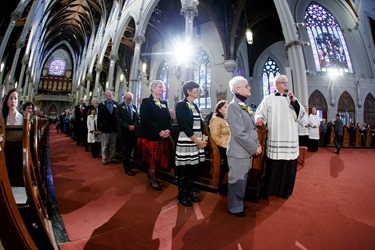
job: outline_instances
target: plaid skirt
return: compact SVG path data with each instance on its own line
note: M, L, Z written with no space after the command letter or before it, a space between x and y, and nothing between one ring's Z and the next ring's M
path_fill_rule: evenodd
M140 158L142 164L150 168L151 169L156 170L157 167L162 167L167 169L169 161L168 138L164 138L159 141L151 141L144 138L138 138L137 141L137 148L138 158Z

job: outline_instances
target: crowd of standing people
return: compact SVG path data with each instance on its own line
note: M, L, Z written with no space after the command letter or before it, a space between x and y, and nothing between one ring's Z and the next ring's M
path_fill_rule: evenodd
M288 77L280 74L274 81L276 91L265 97L255 110L247 104L251 94L251 88L244 77L236 76L229 81L229 88L233 96L232 101L222 100L218 101L209 119L204 120L196 100L200 97L199 84L193 81L186 81L182 87L184 97L175 105L175 113L169 109L167 101L163 100L164 83L158 79L150 82L150 95L141 101L139 113L133 103L134 97L131 92L124 93L122 103L115 102L111 89L104 92L105 101L99 102L98 98L93 98L88 106L84 103L84 99L80 98L73 110L67 110L60 116L56 126L57 131L72 137L78 146L84 146L86 152L90 150L93 158L101 158L102 165L122 163L126 175L135 176L133 156L135 155L146 170L150 187L160 192L163 186L157 177L157 169L170 167L170 152L169 143L173 123L178 125L174 156L174 171L177 182L177 200L184 206L190 207L195 202L200 202L201 198L194 192L194 181L200 168L205 161L205 154L209 135L218 147L222 161L218 182L218 191L223 195L226 191L228 196L227 209L233 216L245 217L247 205L244 203L248 174L252 166L253 158L265 152L266 160L266 168L264 192L265 197L274 196L287 199L292 195L295 183L300 145L308 147L309 151L317 152L321 132L324 137L324 144L326 146L329 124L318 116L316 108L312 107L310 116L306 106L303 106L288 88ZM24 115L34 116L36 112L33 102L23 103L22 114L18 109L18 89L11 89L3 100L2 113L7 125L22 125ZM335 137L336 154L340 154L344 125L338 113L333 124ZM267 126L267 140L264 150L258 139L257 126ZM228 185L224 185L224 179L228 175Z

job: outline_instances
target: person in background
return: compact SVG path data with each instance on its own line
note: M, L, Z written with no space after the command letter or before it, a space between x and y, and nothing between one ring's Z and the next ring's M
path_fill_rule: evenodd
M198 170L199 164L205 161L204 149L207 144L203 131L203 120L199 108L194 102L199 96L199 84L193 81L187 81L183 84L182 88L185 98L176 104L176 116L179 129L179 133L176 148L175 162L178 181L178 194L177 198L180 204L187 206L192 206L191 202L200 202L200 198L195 195L193 191L193 181Z
M93 158L97 158L99 154L100 148L100 142L101 138L100 131L98 131L97 122L97 118L96 109L92 106L89 110L89 114L87 118L87 132L88 130L87 139L87 143L90 144L91 153Z
M140 108L140 124L138 132L138 145L141 156L141 162L148 170L148 174L150 186L155 190L159 191L162 190L156 177L156 171L157 167L168 167L169 157L170 152L168 150L168 139L171 129L171 119L167 102L161 99L164 88L164 83L160 80L153 80L150 84L151 93L149 97L143 99Z
M323 118L320 124L320 130L323 136L323 145L324 147L327 146L328 142L328 135L326 119Z
M98 125L98 129L101 133L101 148L102 164L107 166L107 163L119 163L119 161L115 158L116 154L117 129L117 123L116 119L115 110L117 106L117 102L113 100L113 94L111 90L105 90L105 101L99 104L98 109L98 116L97 121Z
M309 122L309 143L308 150L312 152L314 152L318 151L319 140L320 136L319 134L320 118L317 114L316 110L316 106L312 108L312 113L310 114L308 118Z
M14 89L9 90L3 101L2 112L2 114L6 123L6 125L22 125L23 123L23 115L17 110L18 102L18 93L16 88L12 88Z
M269 95L265 97L257 108L255 117L258 126L267 125L267 150L265 184L266 195L272 195L286 199L292 194L294 187L296 177L297 165L297 159L299 155L298 134L298 123L306 114L304 107L297 99L291 91L288 91L288 79L286 75L278 75L274 81L277 92Z
M334 133L335 137L334 138L334 142L336 149L335 155L336 154L340 154L340 152L342 145L341 143L342 141L344 126L342 121L340 118L340 114L336 114L336 119L334 123Z
M26 114L28 114L31 116L34 116L34 104L32 102L28 101L29 102L24 103L22 107L22 109L25 117Z
M78 103L75 107L74 111L74 115L76 120L75 124L76 140L76 144L77 146L81 144L85 146L85 150L88 151L87 134L88 136L87 129L87 122L88 110L86 105L84 102L84 98L80 98Z
M116 110L116 114L118 130L118 137L121 144L122 154L122 161L125 173L130 176L134 176L135 175L132 170L132 166L133 164L131 160L132 153L134 146L136 142L136 130L139 125L139 118L136 109L135 105L132 104L133 96L132 92L127 92L123 97L123 103L119 104Z
M258 135L254 118L254 115L251 109L245 102L251 96L250 87L246 79L241 76L236 76L229 81L229 88L233 95L233 100L229 103L227 113L227 120L230 130L230 137L227 152L229 170L228 179L228 209L231 214L238 217L242 217L246 216L244 209L248 206L243 202L245 195L248 173L252 166L253 156L261 154L262 150L262 146L259 144Z
M308 109L306 105L304 108L306 112L306 114L298 123L298 128L299 142L299 146L306 147L308 147L309 141L309 128L308 117L307 115Z
M220 167L220 171L218 183L218 189L219 193L223 193L222 183L225 176L229 172L227 157L226 152L228 145L230 134L230 130L228 124L226 120L228 104L227 100L221 100L216 104L214 113L209 124L210 134L213 141L217 144L220 154L220 158L224 160Z

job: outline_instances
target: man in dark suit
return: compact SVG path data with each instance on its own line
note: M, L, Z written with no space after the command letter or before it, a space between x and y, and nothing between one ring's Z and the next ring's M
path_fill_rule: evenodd
M76 137L76 141L77 145L81 144L85 146L85 150L88 151L87 134L87 107L84 102L84 98L80 98L79 101L78 105L75 106L74 113L76 121L75 126Z
M341 119L340 118L340 114L336 114L336 120L334 124L334 135L335 135L334 139L334 143L336 147L336 151L335 154L340 154L340 150L342 145L341 143L343 135L343 123Z
M127 92L123 97L123 101L116 109L116 113L118 133L118 137L121 144L122 154L122 160L125 173L130 176L136 175L132 172L132 165L131 156L134 146L136 142L136 129L139 124L139 119L138 114L136 110L136 106L132 104L133 96L132 92Z
M102 162L105 166L108 162L113 163L118 163L118 160L115 158L116 154L117 127L117 124L115 111L117 107L117 102L113 100L113 95L112 91L108 90L105 93L105 101L99 104L98 109L98 116L97 120L98 128L101 134L101 148Z

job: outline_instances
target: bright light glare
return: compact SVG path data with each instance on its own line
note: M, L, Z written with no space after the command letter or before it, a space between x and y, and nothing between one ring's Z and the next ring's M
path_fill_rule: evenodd
M330 78L335 78L341 75L343 75L343 70L341 70L337 68L331 68L327 69L328 74Z
M185 41L183 42L179 42L175 44L174 54L175 54L177 61L178 59L178 64L188 64L191 59L192 58L194 53L194 49L192 45L191 41Z

